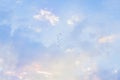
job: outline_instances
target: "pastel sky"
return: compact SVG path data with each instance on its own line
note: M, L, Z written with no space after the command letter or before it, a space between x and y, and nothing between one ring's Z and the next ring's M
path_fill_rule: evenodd
M0 0L0 80L120 80L120 0Z

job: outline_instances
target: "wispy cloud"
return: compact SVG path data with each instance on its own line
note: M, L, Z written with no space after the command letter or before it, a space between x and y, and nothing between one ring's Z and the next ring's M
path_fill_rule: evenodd
M33 16L34 19L39 20L45 20L50 21L48 22L52 25L56 25L59 20L59 17L54 14L51 12L47 10L41 9L39 13Z
M15 76L15 71L14 71L16 67L17 61L18 61L17 58L17 54L16 54L12 45L5 45L1 44L0 46L0 80L1 79L7 80L9 77ZM5 75L3 76L1 76L1 75Z
M67 20L67 24L72 26L84 20L84 17L83 16L75 15L73 16Z
M58 80L60 79L65 80L67 79L72 80L81 79L79 80L83 79L82 80L86 79L87 76L88 80L90 79L90 77L94 78L93 75L94 72L97 72L97 66L92 59L93 58L88 55L83 53L78 54L76 50L77 49L66 49L64 53L65 55L58 58L55 58L51 60L46 62L46 61L43 60L43 65L39 60L38 58L37 61L34 61L28 64L26 64L18 68L16 69L18 70L6 70L4 73L4 75L9 76L14 76L18 78L20 80L38 80L40 79L45 80L43 79L48 80ZM94 80L97 80L95 79L99 77L97 76L96 76ZM77 65L76 62L76 61L78 61ZM82 77L79 77L80 76Z
M53 73L51 73L47 71L42 70L42 68L40 64L38 63L33 63L22 67L20 70L21 71L17 73L16 77L17 77L21 80L22 80L31 79L29 80L36 79L42 79L46 78L53 75L51 74ZM32 75L32 79L31 77Z
M117 35L110 35L108 36L104 36L98 39L98 43L111 43L115 41L118 37Z

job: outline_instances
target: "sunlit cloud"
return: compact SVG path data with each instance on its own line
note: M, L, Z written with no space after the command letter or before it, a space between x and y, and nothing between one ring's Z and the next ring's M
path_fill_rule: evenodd
M14 76L18 78L20 80L38 80L40 79L45 80L43 79L48 80L61 80L59 79L65 80L67 79L72 80L76 80L78 79L83 80L87 79L89 80L91 76L94 72L97 72L97 65L91 62L94 62L89 55L83 53L77 54L76 51L77 53L76 49L68 49L66 50L65 51L65 55L58 58L54 58L52 61L47 61L47 62L43 60L44 64L42 64L38 61L40 60L38 58L37 61L32 62L29 64L27 64L18 68L17 67L17 71L14 70L10 71L12 70L7 70L4 74L7 76ZM95 78L94 80L100 80ZM77 63L76 65L76 61L78 61ZM46 66L46 67L43 66L47 65ZM83 74L78 74L81 73ZM80 76L82 77L79 77Z
M33 64L29 64L24 66L20 68L18 72L17 72L15 76L19 78L20 80L24 80L29 79L29 80L36 79L41 79L48 78L53 75L51 74L53 73L43 70L40 64L38 63L31 63ZM31 79L31 77L32 77L32 78Z
M16 73L13 71L7 71L3 73L6 75L11 76L16 76Z
M47 10L41 9L39 13L33 16L34 19L39 20L45 20L50 21L48 22L52 25L56 25L58 23L59 19L59 17L58 17L54 14L51 12Z
M98 42L101 43L110 43L114 42L117 38L119 36L113 35L108 35L110 36L105 36L98 39Z

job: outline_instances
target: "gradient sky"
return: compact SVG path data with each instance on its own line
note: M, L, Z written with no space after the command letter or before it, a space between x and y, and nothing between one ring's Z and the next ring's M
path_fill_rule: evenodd
M0 80L120 80L120 22L120 0L0 0Z

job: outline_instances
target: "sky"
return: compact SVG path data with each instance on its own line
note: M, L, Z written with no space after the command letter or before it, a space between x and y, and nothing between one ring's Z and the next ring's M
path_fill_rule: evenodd
M0 80L120 80L120 22L120 0L0 0Z

